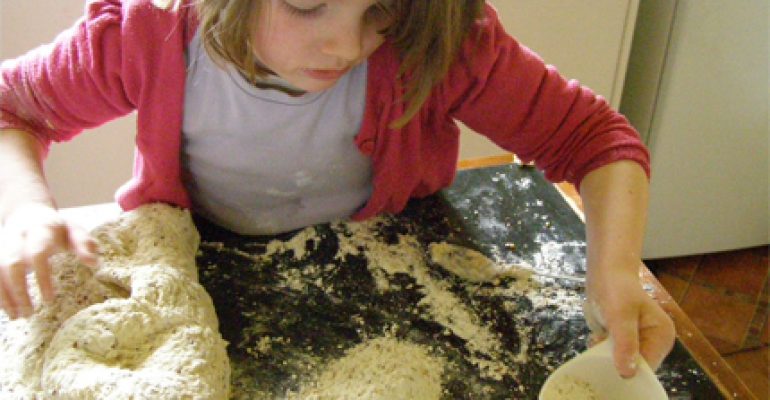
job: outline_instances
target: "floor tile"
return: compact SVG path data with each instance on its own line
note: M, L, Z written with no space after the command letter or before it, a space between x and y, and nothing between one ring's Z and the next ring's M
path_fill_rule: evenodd
M750 327L749 334L746 341L746 346L755 346L768 345L770 342L770 332L768 326L770 323L770 306L768 306L768 285L766 284L758 302L754 317Z
M746 296L752 301L756 301L768 278L768 265L763 262L761 249L754 248L745 250L723 253L708 254L704 255L692 279L693 282L709 286L722 288L727 291Z
M680 303L682 309L702 332L705 336L709 338L720 353L732 352L742 348L746 336L756 308L755 304L738 301L710 288L697 284L691 283L684 298Z
M770 303L770 277L767 277L769 278L765 281L765 285L763 290L758 300L760 304L763 304L766 308Z
M761 258L762 258L765 265L768 265L768 263L770 259L770 246L764 246L760 247L757 247L756 250Z
M770 317L768 313L768 246L758 248L715 254L645 261L674 299L684 296L678 303L719 352L724 355L736 372L754 391L760 400L770 400L768 384L768 349ZM705 266L697 279L699 283L692 283L701 266L701 261L705 261ZM757 287L763 287L762 292L755 298ZM747 268L744 264L754 264ZM681 289L687 283L687 289Z
M760 340L762 344L766 345L770 344L770 311L767 306L766 306L757 313L764 316L764 323L759 336Z
M762 346L768 344L767 337L767 322L768 318L767 314L758 308L749 327L749 330L743 344L743 348L753 348Z
M687 281L690 281L699 265L703 256L704 255L695 255L691 256L644 261L654 273L667 273L678 277Z
M725 357L726 361L730 364L731 368L736 372L756 396L761 400L768 400L770 397L770 378L768 377L769 371L768 365L770 362L770 357L767 345L764 348L752 351L739 352Z
M689 285L689 282L677 276L665 272L660 274L656 277L661 284L676 302L681 304L681 302L685 295Z

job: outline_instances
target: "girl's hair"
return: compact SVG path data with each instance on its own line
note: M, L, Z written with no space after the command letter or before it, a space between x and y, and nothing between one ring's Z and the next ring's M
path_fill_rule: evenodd
M447 73L472 25L481 15L485 0L394 0L393 7L395 21L385 33L398 50L401 60L399 71L399 78L406 78L406 87L405 100L407 108L403 116L391 123L392 127L399 128L406 124L418 111L429 95L432 89Z
M484 0L394 0L386 9L393 15L393 23L382 32L399 52L401 60L398 76L405 84L404 101L408 104L403 116L390 124L395 128L401 128L417 113L435 85L446 75L474 21L480 17L484 6ZM202 40L207 51L216 59L233 65L248 79L253 83L270 72L262 67L251 50L251 33L258 15L260 0L195 0L201 24ZM173 0L154 0L160 2L176 2Z

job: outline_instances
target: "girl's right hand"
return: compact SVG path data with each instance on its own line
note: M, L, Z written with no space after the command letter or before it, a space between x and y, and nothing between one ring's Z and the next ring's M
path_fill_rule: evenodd
M43 301L50 302L54 299L55 295L49 258L55 254L68 251L72 251L80 261L88 265L95 265L97 260L96 243L85 230L67 222L56 209L46 204L36 203L27 203L8 213L0 230L0 306L11 319L31 316L33 307L27 284L27 273L34 270Z

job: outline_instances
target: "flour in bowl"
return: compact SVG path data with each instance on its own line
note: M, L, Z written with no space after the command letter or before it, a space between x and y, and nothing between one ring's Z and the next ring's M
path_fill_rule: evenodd
M599 400L600 398L590 383L576 377L569 375L567 375L562 377L547 388L542 394L541 399L544 400Z

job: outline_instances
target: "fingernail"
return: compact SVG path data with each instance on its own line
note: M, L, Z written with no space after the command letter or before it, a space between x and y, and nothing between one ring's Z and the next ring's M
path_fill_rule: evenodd
M632 361L633 362L629 362L626 366L628 373L624 374L623 373L623 378L627 378L626 379L634 377L637 371L637 363Z
M86 265L90 267L94 267L98 265L99 260L99 256L93 253L81 256L81 261Z
M628 364L628 368L631 370L633 375L635 375L638 366L636 362L633 361Z

